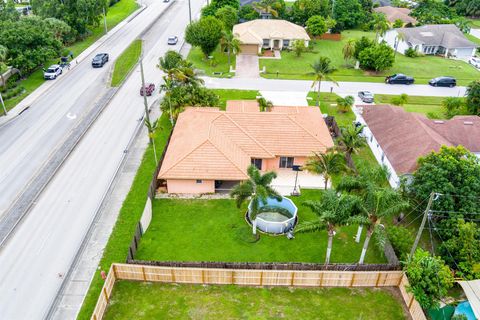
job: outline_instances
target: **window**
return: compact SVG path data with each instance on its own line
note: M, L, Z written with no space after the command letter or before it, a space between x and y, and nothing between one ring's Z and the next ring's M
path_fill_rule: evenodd
M286 39L284 39L283 42L283 47L289 47L290 43L290 40Z
M373 135L371 135L370 138L370 142L374 141L373 140Z
M383 164L384 161L385 155L382 151L381 160Z
M265 47L269 47L270 45L270 39L263 39L263 46Z
M196 181L197 184L201 184L204 182L202 180L198 179Z
M294 160L294 158L292 157L280 157L280 162L279 167L282 168L292 168Z
M256 159L252 158L251 160L251 164L255 166L256 167L258 168L256 169L262 170L262 159Z

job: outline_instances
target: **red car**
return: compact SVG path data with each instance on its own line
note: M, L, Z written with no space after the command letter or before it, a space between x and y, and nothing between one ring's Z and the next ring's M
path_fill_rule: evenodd
M155 85L152 83L147 83L149 84L145 84L145 88L140 88L140 95L143 96L144 91L146 92L146 96L151 96L155 89Z

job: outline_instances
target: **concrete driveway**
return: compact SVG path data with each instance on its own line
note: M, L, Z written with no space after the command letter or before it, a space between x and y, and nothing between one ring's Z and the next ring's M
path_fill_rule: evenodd
M240 78L259 78L259 59L257 55L251 55L239 54L236 59L236 73L235 77Z

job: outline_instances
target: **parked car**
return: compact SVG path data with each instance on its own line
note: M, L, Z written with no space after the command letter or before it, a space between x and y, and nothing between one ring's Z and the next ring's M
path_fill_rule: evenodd
M103 67L103 65L109 61L109 55L106 53L99 53L93 58L92 63L92 67L97 68Z
M144 91L143 89L145 89L146 96L151 96L155 89L155 84L151 83L147 83L144 88L141 87L140 90L140 95L143 96Z
M168 3L170 0L163 0L164 3Z
M373 103L374 101L374 96L371 92L367 91L360 91L359 93L358 91L358 96L363 102L368 103Z
M53 80L57 78L58 76L62 74L62 67L61 69L60 65L51 65L48 69L44 71L44 79L49 80Z
M172 37L168 37L168 45L176 45L178 41L178 37L176 36L170 36Z
M407 85L415 83L414 82L414 78L403 74L394 74L394 75L386 77L385 79L385 83L390 84L407 84Z
M477 68L480 68L480 58L476 57L471 57L469 60L469 64L470 64Z
M440 87L449 87L451 88L456 86L456 79L452 77L442 76L443 77L438 77L430 80L429 83L431 86Z

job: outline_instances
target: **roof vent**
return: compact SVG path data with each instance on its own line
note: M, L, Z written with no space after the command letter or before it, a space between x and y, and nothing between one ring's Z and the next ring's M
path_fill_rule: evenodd
M464 123L463 121L464 125L473 125L473 122L471 121L464 121Z
M434 123L437 124L442 124L445 122L441 120L435 120Z

